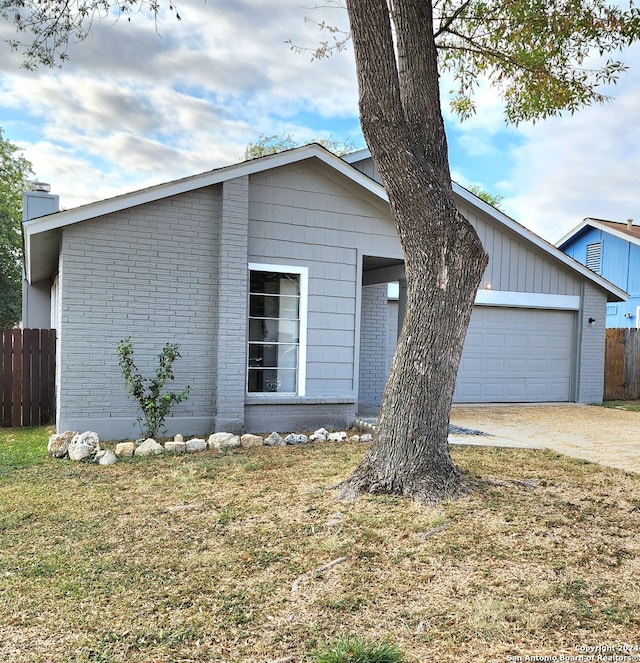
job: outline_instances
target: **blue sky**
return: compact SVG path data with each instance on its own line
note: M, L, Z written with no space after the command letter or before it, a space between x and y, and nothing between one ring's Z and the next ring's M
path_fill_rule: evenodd
M359 130L355 73L350 51L323 62L311 62L310 57L293 53L286 41L312 47L322 38L316 26L305 17L344 23L345 17L335 10L320 15L295 0L185 0L179 4L182 22L164 16L156 32L153 21L141 15L117 24L105 20L96 25L88 41L70 47L70 60L62 69L28 72L20 67L20 58L4 47L0 59L0 124L6 138L20 145L41 180L49 182L66 208L240 161L246 145L263 134L291 133L301 143L321 136L353 141L359 147L365 146ZM478 114L463 124L450 114L444 99L452 175L462 186L476 185L504 197L503 208L511 216L550 241L555 241L588 216L622 221L635 216L639 224L638 179L640 165L640 47L623 56L631 68L614 92L616 99L604 106L585 109L577 114L517 128L505 126L501 101L492 90L482 86L477 99ZM0 24L0 43L14 36L6 25Z

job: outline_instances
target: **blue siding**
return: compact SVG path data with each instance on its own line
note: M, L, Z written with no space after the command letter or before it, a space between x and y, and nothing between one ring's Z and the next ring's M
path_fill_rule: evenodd
M627 286L626 291L633 297L640 297L640 246L633 244L629 244L629 266L627 278Z
M628 241L610 234L599 229L586 226L582 232L570 240L562 249L566 254L585 265L587 245L601 241L601 275L619 287L628 292L631 296L627 302L620 302L607 305L606 324L607 328L628 327L636 327L636 311L640 303L640 247Z
M602 233L602 266L601 275L626 291L628 286L627 285L629 266L629 242L620 238L612 236L606 233Z
M602 240L602 231L594 228L585 228L582 233L572 239L570 244L562 248L565 253L571 257L586 266L587 245L603 241Z

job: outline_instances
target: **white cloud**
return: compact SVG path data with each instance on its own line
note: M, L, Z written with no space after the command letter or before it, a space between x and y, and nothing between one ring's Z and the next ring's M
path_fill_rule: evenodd
M304 21L309 12L295 0L267 3L262 0L224 0L215 3L187 0L179 3L181 22L170 14L162 16L157 31L154 22L141 14L113 25L110 18L96 23L87 41L69 46L70 61L61 69L30 72L20 69L16 53L0 60L0 111L6 119L0 121L0 126L20 128L20 142L40 176L50 182L67 207L107 195L187 175L241 160L246 145L261 134L293 133L300 140L309 140L318 135L338 137L329 129L333 118L350 120L357 131L357 96L352 57L347 54L328 61L311 62L308 55L295 55L285 41L312 46L322 37L315 26ZM0 38L10 36L6 25L0 27Z
M21 70L19 57L5 48L0 59L0 123L7 137L23 146L39 177L49 182L67 207L239 161L246 145L260 135L291 133L302 142L320 136L342 139L358 137L357 90L352 54L348 52L328 61L311 62L309 56L293 54L286 40L312 48L323 36L305 17L324 18L297 0L218 0L214 2L179 0L180 23L171 14L163 15L158 26L143 14L113 26L110 18L97 24L87 42L70 46L71 59L61 70ZM502 102L494 90L482 83L476 96L478 113L462 125L450 115L446 91L452 87L443 76L443 107L457 161L452 167L454 178L463 184L473 182L505 197L503 204L507 213L550 240L557 239L588 215L622 220L632 215L640 219L637 170L640 159L640 127L636 125L640 107L640 47L629 52L630 74L623 78L614 103L536 125L505 130ZM327 22L346 25L346 15L329 9ZM11 37L9 26L0 23L0 41Z
M513 215L526 225L551 241L555 241L588 216L616 220L625 220L630 217L640 218L639 180L640 150L640 125L636 122L640 111L640 60L638 48L629 54L632 68L620 86L618 97L610 103L585 109L573 115L547 121L535 126L523 127L522 134L527 140L514 153L515 165L508 179L508 192L504 204Z

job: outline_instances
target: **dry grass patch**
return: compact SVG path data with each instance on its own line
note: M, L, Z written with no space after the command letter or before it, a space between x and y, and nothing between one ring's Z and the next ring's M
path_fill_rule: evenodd
M352 503L338 502L327 488L346 475L363 454L363 447L347 443L246 450L222 456L211 453L156 459L136 459L105 468L50 459L0 477L0 660L26 662L308 661L311 650L343 633L375 642L388 640L402 648L407 661L506 661L508 656L576 654L575 647L624 642L640 647L640 477L546 452L465 447L452 450L457 463L486 481L473 497L432 510L395 497L365 497ZM347 560L311 573L344 556Z

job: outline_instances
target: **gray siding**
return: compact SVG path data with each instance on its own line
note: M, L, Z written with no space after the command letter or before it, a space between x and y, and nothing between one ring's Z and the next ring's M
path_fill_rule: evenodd
M63 231L60 264L60 329L58 345L61 380L58 389L59 428L63 430L94 430L106 440L140 435L135 420L138 415L137 406L127 397L115 349L121 339L131 335L134 344L135 360L144 376L155 371L158 354L166 342L178 342L182 355L175 365L175 388L180 389L187 383L193 388L189 400L175 408L168 432L197 433L211 431L213 424L217 366L215 356L217 326L216 305L217 279L216 250L218 235L220 193L219 188L196 191L67 227Z
M479 288L490 286L492 290L568 295L580 295L581 280L569 271L553 261L549 256L526 245L522 239L480 212L475 213L469 205L459 204L459 209L474 227L490 259Z
M358 170L377 182L382 184L381 178L376 168L375 167L372 159L370 158L351 164Z
M52 316L51 305L51 286L55 276L29 285L23 276L22 291L22 328L50 328ZM59 211L59 196L50 194L40 191L29 191L23 193L23 221L27 221Z
M23 280L22 287L22 324L23 328L34 328L38 329L51 327L51 281L47 280L32 284L30 284L25 280Z
M360 290L359 257L366 255L401 257L401 249L387 210L372 195L369 200L361 190L351 189L337 183L327 176L325 168L307 164L286 167L252 176L250 190L249 261L308 266L309 279L306 394L311 397L328 396L357 400L358 358L357 354Z
M604 356L605 352L606 304L606 293L585 281L582 296L582 307L579 313L579 327L578 332L579 352L577 364L577 387L576 401L582 403L602 403L604 390ZM588 323L590 318L596 319L593 324Z
M581 290L581 280L571 273L569 269L565 269L551 260L549 256L525 245L521 239L483 213L473 208L466 202L458 199L458 208L475 228L490 259L480 286L482 288L489 284L493 290L521 292L534 292L548 294L579 295ZM357 169L380 183L380 179L373 165L371 158L352 164Z

